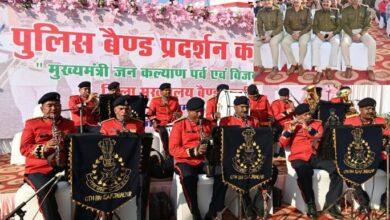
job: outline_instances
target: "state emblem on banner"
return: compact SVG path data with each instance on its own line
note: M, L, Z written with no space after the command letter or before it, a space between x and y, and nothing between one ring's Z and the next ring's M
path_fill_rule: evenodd
M339 174L347 181L355 185L359 185L365 182L373 176L374 176L381 160L382 142L382 125L367 125L365 126L341 126L333 130L335 143L336 163Z
M72 192L72 197L73 201L85 208L91 209L98 212L111 213L132 199L138 192L139 188L141 141L141 136L134 134L130 134L123 136L105 136L94 134L80 134L76 135L72 135L70 139L69 160L69 174Z
M86 183L89 188L99 193L106 193L115 192L121 189L126 185L129 180L131 172L131 169L126 168L123 158L118 154L114 152L114 148L116 141L110 138L106 138L98 142L99 147L102 153L102 154L92 165L91 172L86 175L87 179Z
M250 127L244 128L229 126L220 128L221 140L221 163L223 182L236 190L243 192L247 192L264 184L269 181L272 175L272 161L273 149L272 145L273 141L272 130L266 127L256 128Z
M239 173L244 174L249 174L258 172L262 168L264 156L263 158L262 154L261 149L259 145L254 141L254 135L256 134L255 129L251 128L243 131L242 135L244 138L245 142L240 145L236 151L235 155L232 159L234 169Z

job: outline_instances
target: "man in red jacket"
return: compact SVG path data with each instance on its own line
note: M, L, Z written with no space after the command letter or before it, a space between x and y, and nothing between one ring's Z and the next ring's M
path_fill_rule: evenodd
M286 123L280 139L280 143L282 147L290 146L291 150L291 153L288 159L295 170L298 177L297 181L304 199L308 207L308 216L315 219L317 215L317 210L315 204L315 200L312 181L313 169L322 169L328 172L331 180L328 192L326 196L326 201L325 208L337 202L337 198L342 194L343 184L342 178L338 175L334 161L322 160L317 156L318 140L322 137L323 131L322 122L319 120L312 120L309 105L307 104L299 104L294 111L295 119ZM336 218L342 218L343 216L337 206L333 205L328 211L330 215Z
M170 154L175 158L175 172L179 174L184 194L189 208L192 214L194 220L198 220L202 219L198 205L197 185L198 179L198 174L204 174L204 158L207 148L207 144L201 141L202 137L210 139L212 128L216 123L201 118L204 113L204 102L201 98L195 97L189 100L186 105L188 113L187 117L176 121L173 126L170 136L169 147ZM222 201L220 192L218 195L218 189L224 188L221 178L214 178L213 193L209 211L211 213L215 213L224 207L224 196Z
M78 84L79 90L79 95L70 96L69 101L69 108L71 113L71 117L75 124L77 128L79 133L81 132L80 126L82 123L82 128L83 132L88 133L98 133L100 128L98 124L99 117L92 111L98 107L97 97L97 93L91 93L91 84L89 81L85 81ZM80 112L82 109L82 119L80 116Z
M219 126L239 126L243 128L248 126L256 128L259 127L259 121L255 118L251 116L248 116L249 106L249 99L244 96L238 96L234 101L235 115L222 118L220 122ZM263 210L263 197L264 196L260 195L255 196L261 199L256 203L260 206L255 207L251 206L252 202L248 193L243 195L244 204L244 208L246 216L250 218L256 218L256 210L260 215L264 215ZM272 192L272 188L276 181L278 174L278 169L274 166L271 168L273 169L272 178L270 182L268 183L266 187L270 194L271 190ZM259 189L256 193L260 193ZM227 187L225 186L226 190L225 191L226 193ZM215 217L216 212L213 216Z
M168 144L169 136L168 132L166 128L166 125L173 122L182 116L182 111L177 97L171 95L171 83L162 83L159 88L161 92L161 96L153 97L149 105L149 109L147 113L149 119L152 123L153 128L158 132L165 152L169 152L168 148L169 148Z
M371 98L365 98L361 100L358 103L360 114L351 115L346 118L344 125L360 126L365 125L374 124L378 124L383 125L383 136L387 138L387 142L390 135L390 131L386 122L385 118L376 115L375 106L376 108L376 101ZM368 213L371 211L369 205L369 198L367 193L359 186L354 188L355 190L360 204L359 211ZM378 168L387 171L386 165L387 153L384 149L382 152L382 160ZM386 205L386 193L384 193L381 198L381 206L380 204L381 209L385 209ZM386 145L387 143L383 143Z
M155 129L161 126L165 126L169 123L174 121L182 116L182 111L179 104L177 97L171 95L171 84L167 83L162 83L159 88L161 92L161 96L153 97L149 105L149 109L147 114L152 124Z
M22 134L20 150L22 155L26 157L26 162L24 180L36 191L44 185L60 171L60 167L53 167L48 164L48 157L55 152L56 147L60 147L60 158L64 158L66 157L64 149L64 135L77 132L76 131L73 121L61 117L61 110L60 95L55 92L45 93L39 100L38 103L42 105L41 109L44 117L39 117L27 120ZM55 196L55 187L50 190L50 187L46 187L37 195L39 204L42 204L40 211L41 211L45 219L61 219L58 210L58 208Z
M277 124L283 127L285 123L285 122L289 121L293 119L294 105L294 103L290 100L289 99L289 89L287 88L281 88L278 93L280 97L279 99L272 102L271 107L273 115Z
M115 118L111 118L102 122L101 127L100 133L104 135L117 135L123 132L130 132L134 133L143 134L144 132L144 125L143 121L137 119L131 118L131 108L128 101L125 96L121 96L116 99L113 104L114 110L116 116Z
M131 109L130 104L125 96L119 96L113 103L115 118L111 118L102 122L101 127L100 133L104 135L113 136L128 132L140 134L144 134L144 122L137 119L131 118ZM141 175L142 185L140 189L140 194L137 195L137 213L138 219L144 220L146 217L147 197L149 193L150 181L150 171L147 171Z
M267 96L263 95L260 95L257 87L255 84L251 84L247 89L248 96L250 101L250 115L258 119L260 123L260 126L269 126L273 117L270 105Z
M217 86L217 94L218 95L214 96L207 101L206 108L206 113L205 118L212 121L216 121L220 118L220 114L221 113L217 112L217 105L218 99L217 99L220 92L224 90L229 90L229 86L225 84L221 84Z

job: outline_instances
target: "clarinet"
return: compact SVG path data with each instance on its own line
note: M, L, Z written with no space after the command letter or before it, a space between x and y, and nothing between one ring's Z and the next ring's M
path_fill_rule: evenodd
M58 116L54 114L53 118L52 129L53 138L58 142L60 137L59 137L56 135L54 135L55 133L58 129L58 128L56 124L57 124L57 120ZM57 144L55 147L55 162L56 166L60 166L60 146Z
M213 156L212 150L211 148L210 141L207 137L206 139L203 129L203 118L202 116L199 120L200 132L200 144L205 144L207 145L207 149L205 155L205 160L206 176L208 177L213 177L212 166L210 162L212 160Z

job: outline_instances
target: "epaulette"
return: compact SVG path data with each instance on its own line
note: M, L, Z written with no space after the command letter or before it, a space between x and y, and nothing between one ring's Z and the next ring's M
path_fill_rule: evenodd
M79 95L72 95L69 97L79 97Z
M346 116L346 118L350 118L355 117L360 115L358 114L354 114Z
M176 96L170 96L170 98L177 99L179 98Z
M161 96L156 96L151 99L157 99L163 97Z
M315 121L323 123L322 122L322 121L318 119L314 119L311 121Z
M376 118L380 118L385 120L385 117L381 116L376 116Z
M182 117L172 122L174 124L184 119L186 119L186 117L182 116Z
M37 116L39 117L35 117L27 119L26 122L29 121L31 121L37 119L44 118L41 116Z
M103 121L100 122L103 123L114 119L116 118L111 118L107 119Z

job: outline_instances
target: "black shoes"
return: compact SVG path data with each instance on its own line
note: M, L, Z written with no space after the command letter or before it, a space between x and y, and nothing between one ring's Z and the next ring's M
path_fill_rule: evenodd
M312 219L316 219L317 217L317 210L315 204L308 204L308 207L307 216Z
M326 210L325 214L326 213L332 216L333 218L338 219L342 219L344 217L340 210L339 209L335 204L334 206L333 206L327 210Z
M360 205L358 209L358 212L361 213L366 214L370 214L371 212L371 208L367 205Z

